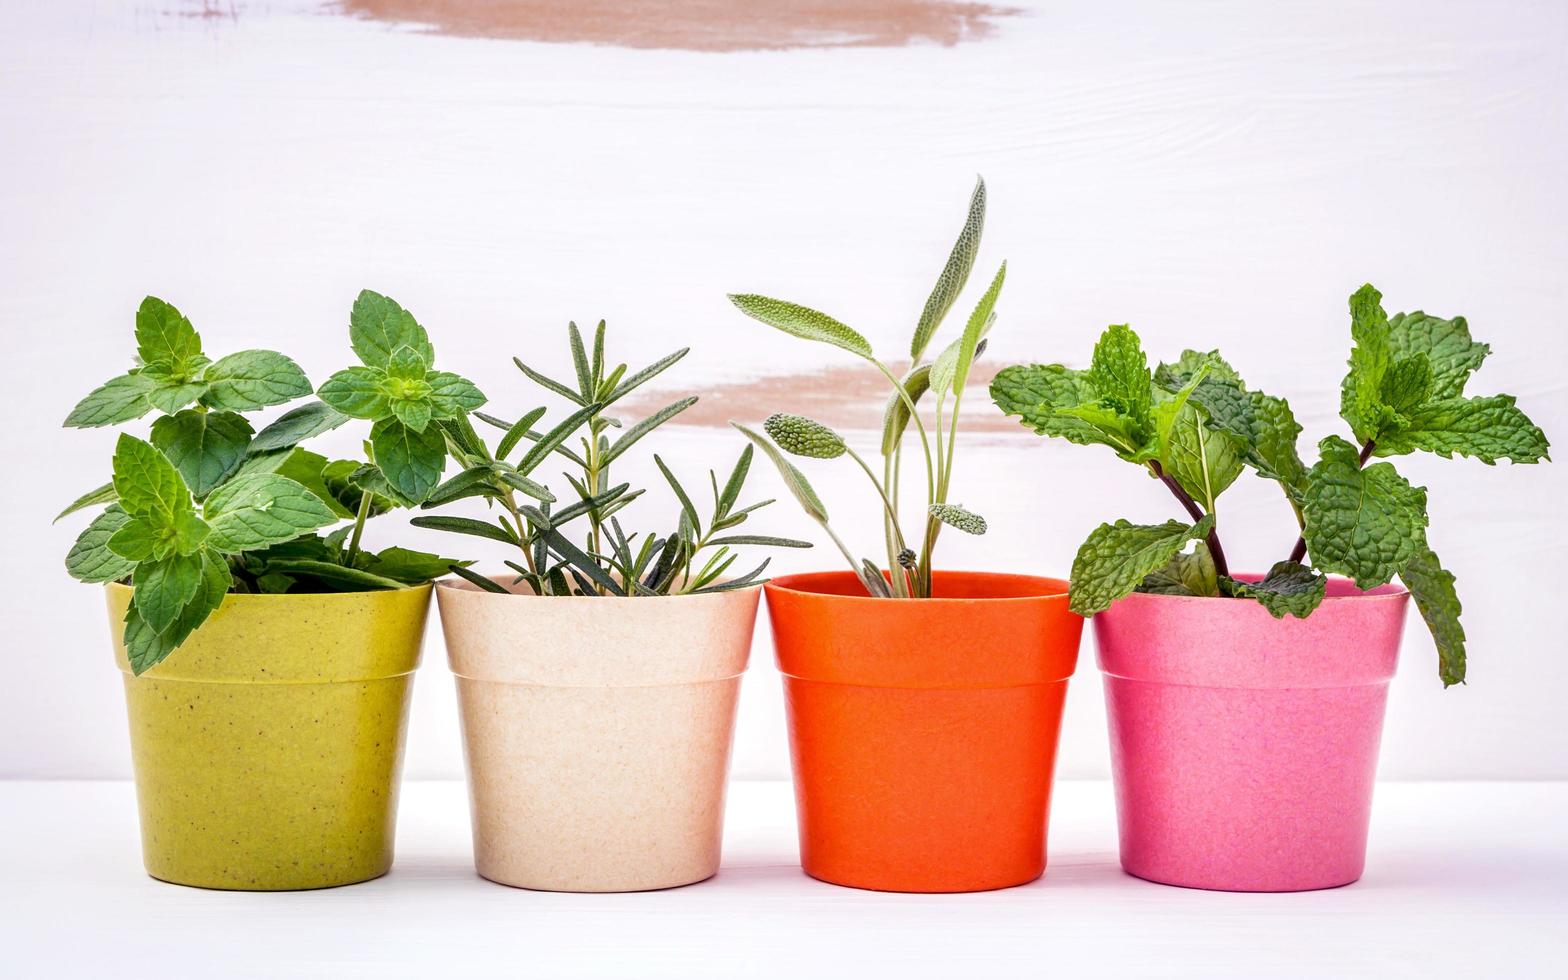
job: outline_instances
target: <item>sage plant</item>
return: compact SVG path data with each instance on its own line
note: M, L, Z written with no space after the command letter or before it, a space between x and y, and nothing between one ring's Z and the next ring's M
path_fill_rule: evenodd
M986 188L982 178L974 187L964 225L918 318L909 347L910 367L901 377L876 355L865 336L831 316L801 305L754 294L733 294L728 298L746 315L791 335L837 347L870 363L886 378L892 390L883 413L879 467L874 467L829 427L799 415L775 414L764 422L765 437L742 424L731 422L771 458L798 504L833 540L871 597L924 598L932 595L933 554L943 525L972 534L985 533L985 519L950 501L960 412L972 364L983 351L1007 268L1003 262L964 325L963 332L933 359L924 360L932 340L969 279L980 244L986 208ZM882 523L885 566L854 553L830 526L827 510L803 473L780 453L823 460L847 457L862 471L874 489ZM901 509L903 457L907 433L912 427L919 442L918 455L925 479L924 503L918 538L905 534ZM934 403L934 425L928 427L918 405L928 393Z

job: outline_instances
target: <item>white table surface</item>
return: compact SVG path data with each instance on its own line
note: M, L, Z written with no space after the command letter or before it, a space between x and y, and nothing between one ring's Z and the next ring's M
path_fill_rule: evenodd
M1105 782L1066 782L1057 788L1046 877L1026 887L971 895L913 896L867 892L821 884L803 875L797 864L792 798L787 783L739 782L731 787L724 868L714 880L671 891L620 895L553 894L510 889L477 878L470 863L465 791L459 782L412 782L404 785L396 866L387 877L362 885L314 892L265 894L203 891L154 882L141 870L133 788L120 782L0 782L0 975L8 977L456 977L745 977L1196 976L1561 977L1568 957L1568 783L1390 783L1379 786L1367 874L1358 884L1331 891L1277 895L1218 894L1153 885L1124 875L1116 862L1112 795Z

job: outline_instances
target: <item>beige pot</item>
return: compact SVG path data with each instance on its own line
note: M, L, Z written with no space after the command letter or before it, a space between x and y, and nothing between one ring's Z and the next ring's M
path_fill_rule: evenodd
M658 889L702 881L718 871L725 793L739 684L748 660L760 587L707 595L639 598L505 596L478 590L466 582L442 581L436 589L451 667L456 675L468 772L476 868L482 876L504 884L543 890L598 892Z

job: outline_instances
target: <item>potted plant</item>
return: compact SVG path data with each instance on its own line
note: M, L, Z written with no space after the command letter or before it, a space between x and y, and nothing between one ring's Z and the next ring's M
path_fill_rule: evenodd
M941 570L932 558L942 528L984 534L986 521L950 500L960 410L971 368L985 343L1007 267L1001 265L956 339L931 361L925 358L932 339L966 283L980 243L987 198L983 181L976 184L962 230L918 320L902 377L876 357L867 338L838 320L803 306L751 294L729 297L747 315L794 336L830 344L868 361L892 386L881 426L880 472L829 428L800 416L774 415L763 424L768 437L737 425L774 462L795 499L842 551L851 569L780 577L765 587L780 670L784 673L803 868L811 876L838 884L889 891L954 892L1008 887L1039 878L1045 866L1045 832L1063 699L1076 659L1082 620L1068 610L1066 581L1025 575ZM883 564L855 554L829 525L828 511L805 477L783 454L816 459L849 459L870 481L884 535ZM908 430L914 429L925 487L918 523L906 534L900 478ZM935 411L923 418L921 400Z
M1362 874L1379 739L1408 600L1413 598L1436 643L1444 686L1465 680L1465 639L1454 582L1427 542L1426 490L1408 483L1389 462L1369 461L1418 451L1529 464L1547 457L1548 440L1507 395L1465 397L1463 388L1490 348L1471 340L1466 322L1416 312L1388 317L1370 284L1350 297L1353 346L1340 411L1356 442L1332 434L1318 443L1319 460L1308 468L1296 451L1299 426L1286 402L1250 388L1217 353L1188 352L1151 372L1137 336L1124 325L1104 331L1086 371L1051 365L1008 367L990 389L998 406L1036 431L1084 445L1106 445L1165 485L1188 519L1141 526L1122 520L1096 528L1078 552L1072 571L1071 608L1094 619L1100 666L1104 672L1124 868L1133 875L1175 885L1242 891L1281 891L1332 887L1355 881ZM1247 468L1280 485L1301 534L1288 556L1261 575L1232 572L1220 541L1218 497Z
M210 361L192 324L173 306L149 296L136 313L137 365L84 397L65 421L71 427L119 426L157 412L146 439L122 432L115 446L111 482L79 498L61 516L91 507L102 508L69 550L67 569L79 581L105 584L117 662L123 671L147 871L164 881L212 888L270 890L317 888L366 880L386 873L392 858L395 810L410 682L419 656L432 579L453 560L393 547L372 554L360 544L369 517L418 500L417 455L405 447L421 442L419 398L428 403L423 432L439 431L456 414L482 404L483 396L460 377L428 370L433 352L423 329L391 300L366 291L352 308L351 338L365 365L350 372L384 389L351 404L324 385L321 401L307 402L257 431L245 414L311 394L311 385L295 362L274 351L247 350ZM376 422L364 461L326 459L300 444L348 421L338 407L367 418L384 410L398 420ZM414 384L415 362L428 369Z
M743 545L808 547L808 543L734 532L764 502L741 507L739 499L753 456L748 445L722 485L711 471L712 511L703 520L691 496L658 454L653 459L680 504L675 528L662 535L623 530L622 512L644 492L609 478L629 448L698 400L688 396L634 423L607 414L616 403L684 357L684 348L630 375L625 365L607 368L602 321L588 349L575 323L568 328L575 383L558 382L516 359L524 376L571 404L571 411L547 430L539 407L510 422L482 414L476 417L505 431L493 448L468 427L452 447L462 471L431 493L426 508L479 496L495 511L492 522L442 514L415 518L414 524L494 540L517 550L508 575L491 578L454 566L461 580L440 582L437 595L461 708L477 871L490 880L513 886L556 891L631 891L673 887L706 879L718 871L726 783L740 677L746 668L765 562L741 575L730 572ZM558 495L538 479L543 465L561 461L570 464L569 492Z

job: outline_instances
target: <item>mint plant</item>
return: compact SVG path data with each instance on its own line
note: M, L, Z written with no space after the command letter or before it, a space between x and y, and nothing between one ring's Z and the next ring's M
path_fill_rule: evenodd
M319 401L288 411L258 433L244 414L311 394L311 384L294 361L274 351L251 350L210 361L190 321L164 301L148 296L136 316L137 358L133 368L94 390L73 409L65 423L69 428L120 425L159 411L146 440L123 432L116 443L110 482L81 496L55 519L92 507L104 507L77 539L66 558L67 572L84 583L126 582L135 589L123 632L132 671L138 675L166 658L233 592L278 593L400 588L444 574L454 560L394 547L372 555L359 549L366 519L406 503L373 463L328 459L298 444L344 424L349 418ZM315 532L346 520L352 522L324 536Z
M1419 311L1387 317L1378 291L1366 284L1349 299L1354 345L1342 386L1341 413L1356 442L1332 434L1318 443L1319 460L1308 468L1296 451L1300 427L1285 400L1251 389L1217 352L1185 351L1179 360L1151 371L1136 334L1126 326L1111 326L1100 338L1087 371L1055 365L1010 366L999 373L990 390L998 407L1038 433L1085 445L1106 445L1165 485L1192 521L1139 526L1123 520L1097 527L1079 550L1072 569L1071 606L1080 615L1092 615L1132 592L1254 599L1276 617L1306 617L1323 601L1327 573L1344 574L1365 590L1399 579L1409 591L1435 639L1444 687L1465 681L1466 650L1454 575L1443 568L1427 541L1426 488L1412 485L1390 463L1369 461L1419 451L1528 464L1548 458L1549 441L1508 395L1466 397L1463 389L1491 349L1471 339L1465 318L1442 319ZM1289 555L1256 581L1232 576L1219 535L1218 498L1247 468L1279 485L1301 534Z
M932 555L944 524L973 535L986 532L985 519L950 501L960 410L973 361L985 350L985 338L995 321L995 306L1007 272L1003 262L957 337L931 361L924 360L931 341L968 281L979 247L987 204L984 180L977 180L962 229L916 323L910 346L910 368L900 377L876 355L866 337L831 316L797 304L753 294L732 294L729 298L744 314L790 335L835 346L869 362L887 379L893 389L884 411L881 429L881 475L838 434L823 424L797 415L775 414L763 423L767 438L742 424L731 422L769 456L798 504L831 537L871 597L930 597L932 588ZM779 452L815 459L849 458L865 474L875 491L882 516L885 570L869 558L858 558L830 526L826 509L805 475ZM901 478L905 436L912 425L918 437L925 476L924 519L919 539L906 536L901 519ZM929 393L934 403L934 426L929 430L919 411L919 401Z
M351 346L363 363L334 373L318 392L321 401L346 416L373 422L369 441L383 481L378 486L392 491L402 502L413 504L424 500L440 479L447 455L446 435L451 423L483 405L487 399L472 383L454 373L434 370L434 351L426 332L413 316L388 297L366 290L359 295L351 313Z
M463 469L431 492L423 506L428 509L471 497L483 498L497 513L493 522L458 516L436 515L414 518L413 525L499 541L519 549L521 561L505 561L517 578L539 596L661 596L721 592L760 584L769 559L742 575L726 578L741 546L810 547L808 542L760 535L730 533L771 500L742 507L738 502L753 457L750 445L744 449L721 489L715 472L709 473L714 503L705 522L691 496L657 453L652 458L681 506L675 528L663 536L624 530L618 514L645 491L610 481L611 466L644 437L697 402L697 396L684 397L629 425L606 410L686 356L683 348L628 376L625 363L607 370L604 321L595 330L591 354L575 322L567 326L574 373L573 384L557 381L514 357L515 366L533 383L570 403L572 410L548 430L540 425L548 409L537 407L511 422L476 411L474 416L504 432L492 449L459 414L448 430L448 447ZM536 477L546 462L567 460L577 471L562 473L573 494L568 504ZM451 570L483 590L506 594L510 589L459 564Z

